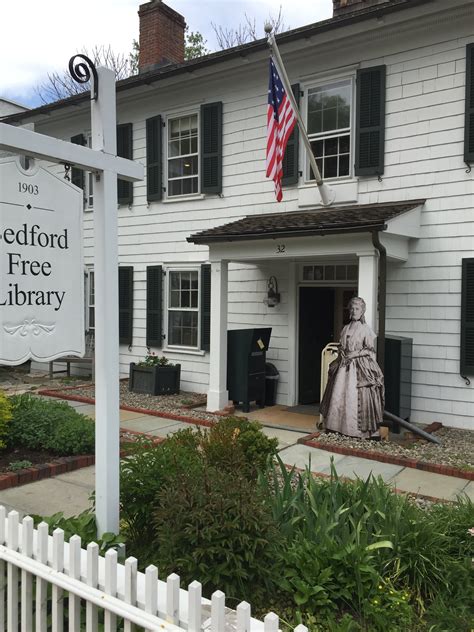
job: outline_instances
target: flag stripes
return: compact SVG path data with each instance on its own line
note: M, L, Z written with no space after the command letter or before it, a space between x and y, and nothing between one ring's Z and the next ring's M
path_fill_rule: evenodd
M274 61L271 57L270 62L270 70L268 96L267 121L267 142L266 155L267 165L266 176L270 178L274 181L276 198L279 203L282 199L282 189L281 182L283 175L282 163L287 143L290 136L296 123L296 114L286 92Z

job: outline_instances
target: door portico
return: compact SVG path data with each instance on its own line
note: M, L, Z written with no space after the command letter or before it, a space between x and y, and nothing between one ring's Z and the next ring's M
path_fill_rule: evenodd
M308 212L302 214L292 213L251 217L189 237L187 241L208 245L211 265L211 331L209 385L207 409L211 411L221 410L228 405L227 378L227 346L229 275L229 263L251 264L269 269L274 265L280 268L284 265L288 273L287 305L288 367L288 405L296 405L298 396L298 354L296 350L298 342L298 276L301 265L305 262L322 263L330 261L336 263L348 262L357 265L357 292L367 302L366 321L377 332L377 300L380 251L373 245L372 232L379 232L389 262L402 262L408 258L408 239L416 236L417 217L413 218L423 201L418 200L391 205L367 205L371 209L377 207L380 217L356 216L367 207L356 207ZM303 214L310 224L303 229L297 218ZM294 226L280 226L283 218L292 222ZM397 221L402 213L410 216L406 222ZM390 220L394 218L394 230L390 233ZM361 225L357 227L355 219L361 219ZM254 326L262 325L255 321Z

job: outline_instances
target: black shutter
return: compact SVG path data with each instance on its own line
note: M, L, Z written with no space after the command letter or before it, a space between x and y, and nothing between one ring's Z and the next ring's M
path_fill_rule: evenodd
M298 125L296 124L291 135L290 136L286 148L282 166L283 172L282 185L284 186L296 184L298 183L299 173L298 157L299 149L299 132ZM299 108L300 94L300 84L295 84L291 86L294 97Z
M201 349L205 351L210 351L210 327L211 305L211 264L201 264L201 302L200 306L201 316Z
M386 68L385 65L357 70L356 132L355 175L381 175L384 171L385 106L385 86Z
M156 201L162 199L162 117L159 115L146 120L146 149L147 163L146 167L147 179L147 201Z
M84 190L85 184L85 174L83 170L73 167L72 166L71 173L71 183ZM84 146L86 145L86 140L84 134L79 134L71 137L71 143Z
M222 189L222 102L201 105L201 193L221 193Z
M124 158L133 159L133 148L132 123L127 124L122 124L117 126L117 155ZM133 183L118 179L117 185L118 204L131 204L133 200Z
M146 343L147 347L162 347L162 265L147 266L146 281Z
M133 267L119 267L118 274L119 272L119 340L120 344L124 344L131 345L133 332Z
M474 162L474 44L469 44L466 48L466 78L465 131L464 158L465 162Z
M461 308L461 362L460 371L461 375L474 375L474 258L467 258L462 260L462 285Z

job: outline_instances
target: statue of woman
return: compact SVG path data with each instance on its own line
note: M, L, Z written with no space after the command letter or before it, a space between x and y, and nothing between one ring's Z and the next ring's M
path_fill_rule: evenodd
M382 372L376 361L375 344L376 335L366 323L364 315L366 308L365 301L359 297L353 297L348 304L351 322L341 331L339 356L329 365L328 381L319 410L323 417L326 430L335 431L345 435L360 438L379 437L379 424L383 421L384 401L384 385Z

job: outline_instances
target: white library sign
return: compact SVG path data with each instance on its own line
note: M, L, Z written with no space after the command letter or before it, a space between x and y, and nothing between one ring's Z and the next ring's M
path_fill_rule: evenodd
M0 161L0 364L20 364L29 359L45 362L66 355L83 356L85 350L84 327L84 278L82 252L82 191L67 181L41 168L35 160L27 170L23 168L19 159L14 157Z

